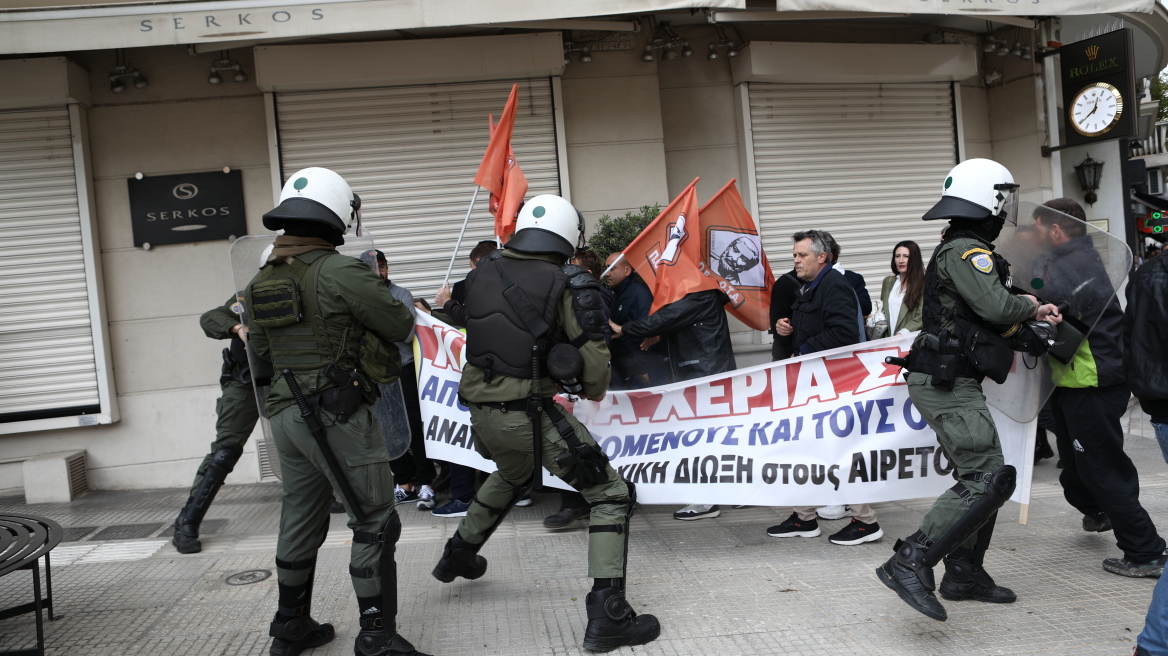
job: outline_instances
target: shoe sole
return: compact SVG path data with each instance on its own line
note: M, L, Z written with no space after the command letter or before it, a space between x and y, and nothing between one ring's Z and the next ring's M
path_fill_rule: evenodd
M277 651L274 644L270 649L269 654L277 656L297 656L305 650L312 649L325 645L335 639L335 629L329 625L328 631L321 631L321 635L311 640L306 641L302 643L283 643L289 648L281 651Z
M531 500L526 501L528 502L516 502L515 506L518 507L527 507L532 506L534 502Z
M485 562L483 568L477 574L471 575L448 572L443 568L437 565L432 571L432 576L443 583L450 583L460 576L465 579L470 580L475 580L482 577L485 574L487 567Z
M1016 602L1017 598L1007 600L1003 599L997 599L949 592L942 588L938 588L938 594L944 599L950 601L959 601L972 600L986 603L1007 604Z
M428 504L428 505L421 501L417 506L418 511L432 511L436 506L432 503Z
M418 501L418 497L414 496L416 497L403 499L399 501L395 501L395 505L399 505L407 503L414 502Z
M914 606L903 592L894 583L891 577L885 573L883 567L878 567L875 571L878 579L887 587L892 590L911 608L932 619L943 622L947 620L947 613L942 616L937 616L926 612Z
M436 517L449 518L458 518L465 517L467 514L466 510L461 512L445 514L440 514L435 512L431 512L432 515Z
M676 514L674 515L674 519L682 521L692 521L711 518L715 518L720 516L720 510L706 513L686 516L680 516Z
M768 536L775 538L788 538L793 537L814 538L819 536L822 534L822 530L817 528L813 531L791 532L777 534L767 533Z
M834 544L844 546L852 546L877 540L883 537L884 534L881 528L876 531L878 532L850 541L839 541L829 538L829 541Z
M1160 578L1162 575L1162 570L1149 570L1145 572L1141 572L1119 568L1110 567L1104 563L1103 568L1104 570L1114 574L1130 578Z
M660 636L660 626L657 631L650 636L643 637L630 641L620 641L612 642L594 639L585 638L583 645L583 649L595 652L609 652L624 646L634 646L646 644L655 640Z

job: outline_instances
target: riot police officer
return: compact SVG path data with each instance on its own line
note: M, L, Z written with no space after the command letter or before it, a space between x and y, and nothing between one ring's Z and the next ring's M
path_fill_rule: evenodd
M997 585L982 566L998 510L1014 491L1016 471L1005 463L997 431L982 394L981 381L986 377L1003 383L1014 361L1014 349L1032 351L1037 341L1026 321L1034 319L1056 325L1061 319L1057 308L1027 295L1012 295L1008 286L1008 263L994 252L993 244L1007 221L1016 224L1017 187L1009 171L997 162L973 158L953 167L945 181L941 200L923 216L924 220L949 219L949 227L927 266L922 328L904 365L911 400L937 436L941 448L953 467L957 484L942 494L925 516L918 531L896 543L894 556L876 570L877 577L913 608L934 619L945 621L947 613L934 594L933 567L944 559L945 571L939 594L949 600L975 600L993 603L1010 603L1017 600L1013 590Z
M272 656L294 655L333 640L333 626L318 623L309 615L316 554L326 535L334 487L344 499L353 535L350 571L360 614L355 653L361 656L397 654L421 655L396 630L396 567L393 555L402 528L394 507L393 480L386 446L369 406L378 388L360 369L358 346L368 333L389 345L407 338L413 321L410 312L390 294L375 272L355 258L338 255L336 248L359 218L360 200L341 176L324 168L308 168L291 175L282 191L279 205L262 217L266 228L285 232L276 238L272 253L245 292L251 348L256 357L271 364L274 375L266 404L283 476L282 510L276 556L279 590L278 611L270 627Z
M528 200L517 216L516 231L502 250L495 253L467 276L465 306L452 301L444 290L437 296L447 313L467 330L466 365L461 378L460 395L469 407L477 451L498 466L481 487L432 573L439 581L452 582L457 576L476 580L486 572L487 560L478 553L511 509L541 476L540 464L580 492L591 505L588 574L595 582L585 601L588 620L583 645L589 651L609 651L620 646L644 644L659 637L660 623L652 615L637 615L625 597L629 521L635 501L635 488L618 476L585 427L553 400L559 388L594 400L604 397L609 379L609 353L604 340L605 321L597 281L582 267L565 264L582 240L583 218L569 202L557 196L541 195Z
M223 364L220 381L221 395L216 404L216 439L198 469L187 502L176 519L172 541L179 553L187 554L200 552L199 527L218 491L242 454L244 446L258 421L259 415L244 343L248 329L239 322L237 298L233 295L224 305L205 312L200 318L200 324L208 338L216 339L230 339L230 346L223 349Z

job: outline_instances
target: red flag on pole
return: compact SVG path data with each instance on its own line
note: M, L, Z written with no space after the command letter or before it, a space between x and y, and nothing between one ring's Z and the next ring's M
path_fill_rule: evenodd
M702 237L700 259L709 275L730 298L729 311L747 325L758 330L768 330L770 296L774 281L755 223L745 206L732 179L699 210Z
M490 140L475 178L476 184L488 190L490 194L488 209L495 218L495 232L503 241L513 232L515 219L528 187L527 181L516 161L510 143L513 132L517 104L518 88L517 83L512 89L497 126L493 122L493 115L489 116Z
M653 290L654 300L650 310L650 314L692 292L718 288L717 282L703 273L701 263L701 236L695 180L657 216L623 252L626 259Z

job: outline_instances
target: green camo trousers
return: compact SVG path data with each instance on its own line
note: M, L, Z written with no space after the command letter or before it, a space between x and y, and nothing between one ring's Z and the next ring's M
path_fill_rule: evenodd
M217 419L216 424L216 438L211 444L210 450L198 468L189 495L194 496L212 459L214 453L226 444L237 444L242 448L250 436L259 418L259 414L254 389L250 384L246 385L233 381L221 384L221 395L216 404Z
M335 493L337 498L343 498L323 455L303 420L297 407L292 404L271 417L271 426L281 465L283 484L282 506L276 555L279 561L313 563L328 530L330 507ZM365 514L365 522L357 522L349 508L348 527L355 531L380 533L395 513L394 486L387 450L375 419L367 406L363 406L345 423L336 423L332 415L324 411L319 412L330 445ZM354 542L351 549L351 569L370 569L378 572L371 578L351 577L357 597L373 597L381 594L380 560L382 545ZM294 586L308 582L311 571L307 566L290 569L277 567L279 583Z
M1004 464L1002 449L994 422L987 407L980 383L973 379L958 377L951 391L933 387L928 374L910 373L907 380L909 393L915 406L936 434L940 447L952 466L954 478L978 472L990 473ZM937 500L922 520L920 530L929 538L935 540L944 535L957 520L967 512L972 503L983 496L986 484L980 481L962 480L963 484L974 494L967 501L952 490L946 490ZM971 549L976 545L978 534L974 533L961 546Z
M497 517L489 508L507 508L517 499L518 493L533 477L533 447L531 419L523 412L508 412L471 403L470 412L475 435L475 448L484 457L494 461L498 469L488 477L479 490L458 530L463 539L474 544L481 544ZM626 536L624 532L596 530L600 526L624 526L628 512L629 488L610 465L607 482L579 490L591 506L590 520L588 576L594 578L620 578L624 576ZM555 458L567 450L567 445L545 413L542 418L542 464L553 474L562 479L569 474L555 462ZM571 415L565 412L566 419L572 426L578 439L587 444L595 443L588 430Z

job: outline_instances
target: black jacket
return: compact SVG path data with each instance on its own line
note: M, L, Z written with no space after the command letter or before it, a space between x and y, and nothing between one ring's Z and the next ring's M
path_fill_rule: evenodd
M796 272L792 270L775 279L771 294L769 315L770 321L768 330L774 337L772 345L772 360L779 360L791 357L793 353L792 336L781 336L776 332L774 327L777 321L782 318L791 319L791 307L796 297L798 289L804 284L797 276Z
M658 344L646 351L640 348L642 340L629 335L617 337L610 340L610 350L613 368L620 380L622 388L632 386L639 387L643 385L634 379L641 375L663 373L665 344ZM636 276L629 275L611 290L611 320L619 326L646 318L653 303L653 296L646 283Z
M657 312L648 317L622 325L622 333L630 337L643 338L663 335L667 343L671 369L675 382L731 371L736 367L724 305L730 300L721 290L706 290L688 294L679 300L661 307Z
M1155 423L1168 424L1168 256L1160 255L1147 261L1132 275L1127 288L1127 309L1124 326L1124 338L1127 348L1123 358L1127 382L1133 393L1140 401L1143 410L1150 415Z
M856 295L862 315L867 316L871 314L872 310L872 303L869 292L867 291L865 280L862 275L856 272L848 270L842 271Z
M833 268L821 273L817 280L803 285L798 291L792 307L792 339L795 355L818 352L858 343L862 340L859 333L861 322L859 304L852 286L843 274Z

